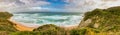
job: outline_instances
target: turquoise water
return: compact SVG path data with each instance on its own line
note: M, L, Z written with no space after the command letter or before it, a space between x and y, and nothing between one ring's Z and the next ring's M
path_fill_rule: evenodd
M21 23L26 25L27 26L32 26L30 27L35 26L39 26L47 24L54 24L58 26L69 26L78 25L80 22L82 18L82 14L78 13L14 13L14 16L11 18L14 20Z

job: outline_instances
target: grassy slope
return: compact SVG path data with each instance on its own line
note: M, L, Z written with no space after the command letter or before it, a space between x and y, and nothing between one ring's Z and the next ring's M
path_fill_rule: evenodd
M41 26L39 28L35 29L32 31L20 31L11 33L10 35L67 35L66 31L64 29L52 24L49 24Z
M0 12L0 34L3 35L10 33L8 32L13 32L17 31L14 27L13 25L15 25L6 19L9 19L12 15L13 17L13 15L7 12Z
M99 35L97 34L101 35L100 34L108 35L112 34L113 35L120 35L120 7L110 7L112 8L104 9L96 9L90 12L85 13L85 15L84 19L79 26L82 27L89 29L90 29L92 30L89 30L94 32L92 34L97 35L95 34ZM89 20L92 22L88 23L84 23L88 21L87 20ZM86 26L81 26L85 24L89 24ZM96 32L93 31L98 31Z
M43 35L66 35L66 32L64 28L61 28L55 25L51 24L49 24L41 26L33 31L38 32L42 33L40 34Z

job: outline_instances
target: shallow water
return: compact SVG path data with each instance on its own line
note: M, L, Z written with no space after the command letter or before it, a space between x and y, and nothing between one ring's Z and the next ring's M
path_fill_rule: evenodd
M14 13L14 17L13 15L12 19L25 25L30 27L35 26L39 26L47 24L54 24L58 26L71 26L78 25L83 17L82 18L82 14L78 14L77 12L77 14L73 13Z

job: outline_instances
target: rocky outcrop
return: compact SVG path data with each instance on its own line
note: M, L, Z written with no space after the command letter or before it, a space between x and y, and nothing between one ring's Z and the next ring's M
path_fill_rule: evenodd
M80 27L86 27L93 21L90 19L88 19L85 21L82 20L79 26Z

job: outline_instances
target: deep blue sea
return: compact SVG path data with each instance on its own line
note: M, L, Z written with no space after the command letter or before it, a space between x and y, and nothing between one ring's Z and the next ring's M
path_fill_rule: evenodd
M25 25L28 26L33 27L31 26L35 27L33 26L39 26L47 24L54 24L58 26L71 26L78 25L82 19L83 17L82 18L83 14L79 13L67 13L63 12L65 13L55 12L23 12L21 13L14 13L14 17L13 15L12 19Z

